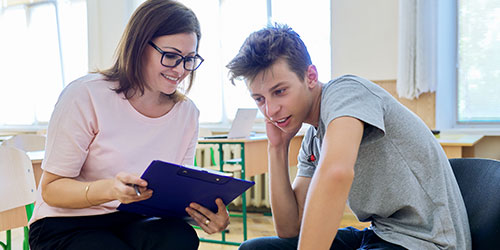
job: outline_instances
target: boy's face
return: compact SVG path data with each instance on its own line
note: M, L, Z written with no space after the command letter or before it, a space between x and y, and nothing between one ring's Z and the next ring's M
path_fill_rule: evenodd
M288 63L284 59L280 59L266 70L262 71L251 81L247 81L247 86L253 99L262 113L279 128L286 132L291 132L297 130L307 118L311 109L313 101L311 93L311 85L304 79L299 79L297 75L289 69Z

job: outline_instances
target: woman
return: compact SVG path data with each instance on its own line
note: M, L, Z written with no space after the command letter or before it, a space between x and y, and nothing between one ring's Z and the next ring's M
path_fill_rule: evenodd
M154 191L147 189L147 182L139 177L152 160L162 160L180 164L193 164L195 147L197 142L199 112L191 100L178 91L179 84L190 74L187 92L192 86L194 72L204 60L197 53L200 36L200 27L195 14L180 3L168 0L149 0L142 4L132 16L120 41L114 66L107 70L80 78L66 87L59 99L49 124L45 159L42 166L44 170L30 227L30 247L34 249L196 249L200 243L195 231L184 220L151 218L145 216L117 211L118 203L132 203L150 198ZM229 222L229 215L222 200L216 199L219 209L216 214L193 202L185 211L208 233L218 232L226 228ZM138 185L140 194L136 195L133 185Z

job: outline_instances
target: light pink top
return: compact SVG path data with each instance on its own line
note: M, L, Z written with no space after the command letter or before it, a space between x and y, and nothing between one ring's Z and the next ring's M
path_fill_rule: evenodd
M45 157L42 164L44 170L55 174L86 182L115 177L117 173L122 172L134 173L140 176L152 160L161 160L175 163L192 165L194 161L195 148L197 143L199 111L192 101L188 99L177 103L166 115L156 118L150 118L141 114L124 98L123 94L118 94L111 89L118 86L118 82L110 82L103 80L103 76L98 74L90 74L73 82L64 89L56 105L49 124ZM39 186L33 217L30 223L45 217L97 215L116 211L119 201L114 201L83 209L73 209L52 207L45 203L41 196L41 186ZM84 195L83 190L81 194L74 195Z

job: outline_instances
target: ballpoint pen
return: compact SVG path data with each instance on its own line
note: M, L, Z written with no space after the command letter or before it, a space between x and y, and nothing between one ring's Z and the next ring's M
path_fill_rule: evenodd
M139 190L139 186L136 184L128 184L126 185L131 186L133 187L135 192L137 196L141 196L141 194Z

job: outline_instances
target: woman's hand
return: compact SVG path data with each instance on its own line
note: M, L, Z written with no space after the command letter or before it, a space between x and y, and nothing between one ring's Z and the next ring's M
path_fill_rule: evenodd
M206 233L211 234L223 231L229 224L229 214L223 202L219 197L215 201L218 207L218 212L215 214L208 209L196 203L191 203L189 207L186 208L186 211L198 224Z
M112 195L115 199L120 201L122 203L126 204L139 201L149 199L152 195L152 190L147 189L147 182L139 177L130 173L120 172L116 176L113 180L112 189ZM133 185L137 185L137 191L139 191L139 196Z

